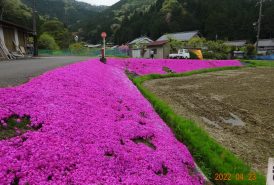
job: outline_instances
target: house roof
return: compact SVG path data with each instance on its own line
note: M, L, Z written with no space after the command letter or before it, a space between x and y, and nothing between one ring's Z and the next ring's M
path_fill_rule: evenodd
M145 43L143 42L148 43L152 42L154 41L149 38L145 36L143 36L138 38L137 38L130 42L129 45L135 44L138 43Z
M174 33L166 34L162 36L158 39L156 40L159 41L165 41L169 39L170 38L171 38L182 41L187 41L194 37L195 36L199 35L199 31L188 31L190 32L186 32Z
M261 47L274 47L274 39L260 39L259 42L258 46Z
M29 32L33 32L33 30L29 28L22 26L12 22L1 20L0 21L0 25L4 25L18 28L24 31Z
M149 45L148 43L148 47L159 46L161 46L167 43L169 41L163 40L165 41L157 41L151 42Z
M236 40L234 41L229 41L225 42L225 44L231 46L242 47L246 45L247 41L245 40Z

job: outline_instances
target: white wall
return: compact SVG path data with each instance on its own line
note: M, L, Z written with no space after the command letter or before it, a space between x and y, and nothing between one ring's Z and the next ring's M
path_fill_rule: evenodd
M3 43L5 43L4 40L4 34L2 25L0 25L0 38Z
M142 57L141 54L141 50L135 49L137 50L132 50L132 58L141 58Z
M15 38L14 43L15 41L16 49L20 48L19 47L19 40L18 35L18 31L15 27L14 32L14 40Z

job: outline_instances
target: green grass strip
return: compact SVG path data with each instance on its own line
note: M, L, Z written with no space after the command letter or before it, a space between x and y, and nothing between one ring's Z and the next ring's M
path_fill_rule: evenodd
M247 64L248 64L249 67L274 67L274 61L272 60L273 61L269 60L243 60L241 61Z
M178 140L179 140L186 145L190 151L196 162L202 170L209 180L216 184L221 185L265 185L266 181L265 176L259 173L255 172L251 170L250 166L246 165L243 161L239 159L232 153L219 144L194 122L176 114L167 104L157 97L142 85L145 81L155 79L174 77L180 77L187 76L204 73L226 70L233 70L240 69L240 67L227 67L223 68L219 68L207 69L177 74L167 74L163 75L155 74L148 75L135 78L131 78L131 79L145 97L150 101L153 106L155 110L174 132ZM220 181L215 179L215 173L222 173L231 174L230 180L224 180ZM236 174L243 175L245 180L236 180ZM256 175L256 180L252 180L252 173Z

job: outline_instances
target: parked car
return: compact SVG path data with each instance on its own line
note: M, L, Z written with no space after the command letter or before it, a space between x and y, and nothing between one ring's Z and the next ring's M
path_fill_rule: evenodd
M188 49L182 49L178 50L178 53L174 54L169 54L169 58L172 59L190 59L190 54Z

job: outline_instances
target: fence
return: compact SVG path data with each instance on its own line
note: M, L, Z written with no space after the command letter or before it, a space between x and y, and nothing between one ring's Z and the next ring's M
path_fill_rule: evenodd
M50 50L40 49L39 51L39 55L42 56L82 56L99 57L101 54L101 49L95 49L83 48L85 49L76 50L72 51L68 49L64 50ZM124 51L122 51L118 49L106 49L106 56L111 57L128 57L128 53Z

